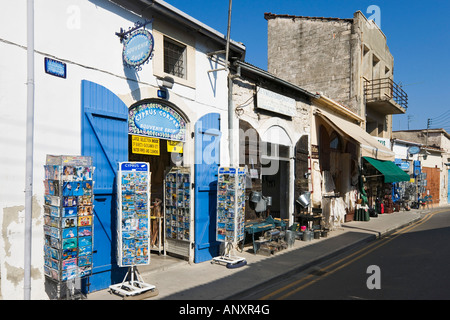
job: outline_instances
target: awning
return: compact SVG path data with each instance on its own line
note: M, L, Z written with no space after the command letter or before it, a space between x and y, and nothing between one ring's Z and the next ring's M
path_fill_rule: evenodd
M410 181L410 176L398 167L394 162L388 161L382 161L378 160L368 157L362 157L366 160L376 168L380 173L384 175L384 182L387 183L397 182L404 181Z
M347 121L326 111L317 109L315 114L321 118L342 135L347 136L359 142L361 149L361 155L364 157L369 157L380 160L389 161L395 161L395 153L380 143L372 136L359 126L349 121Z

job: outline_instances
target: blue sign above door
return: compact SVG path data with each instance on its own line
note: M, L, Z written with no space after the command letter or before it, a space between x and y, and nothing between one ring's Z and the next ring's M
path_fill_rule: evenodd
M151 56L153 51L154 43L153 37L151 33L144 29L140 29L135 31L124 41L123 48L123 60L125 64L130 67L134 68L138 67L148 61Z
M127 133L135 135L140 135L178 141L185 141L186 123L182 116L169 106L155 102L147 102L138 105L129 110L128 125L129 129Z

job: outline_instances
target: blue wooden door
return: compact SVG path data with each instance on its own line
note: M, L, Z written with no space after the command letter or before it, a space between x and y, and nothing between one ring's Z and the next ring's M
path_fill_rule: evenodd
M217 195L217 181L218 169L220 162L220 115L217 113L210 113L198 120L195 126L195 225L195 238L194 261L196 263L210 260L219 255L219 249L220 243L216 241L216 217Z
M117 96L103 86L84 80L82 82L81 95L82 155L93 157L94 173L94 229L93 268L93 275L88 279L89 283L85 291L90 292L107 288L111 284L123 281L124 270L118 268L116 261L117 244L116 232L117 228L116 191L116 176L119 162L128 160L128 108Z

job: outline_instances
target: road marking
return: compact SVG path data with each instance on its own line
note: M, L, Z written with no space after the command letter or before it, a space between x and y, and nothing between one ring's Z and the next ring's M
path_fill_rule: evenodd
M445 212L449 210L441 210L434 212L430 212L420 219L411 224L401 228L395 231L391 234L383 237L378 241L373 242L367 246L323 268L319 269L305 277L300 279L270 293L260 298L259 300L267 300L291 288L309 280L312 280L300 286L276 299L277 300L282 300L301 290L330 275L356 261L377 249L385 245L401 235L414 229L426 222L433 216L438 213ZM333 269L331 268L341 263L343 264ZM356 255L358 256L350 260L349 259ZM317 273L322 276L317 277ZM344 263L343 262L349 260Z

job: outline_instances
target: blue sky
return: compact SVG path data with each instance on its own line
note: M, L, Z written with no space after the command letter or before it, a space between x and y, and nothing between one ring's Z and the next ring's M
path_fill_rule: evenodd
M346 18L352 18L355 11L360 10L369 18L373 17L378 20L382 30L387 36L387 44L394 58L394 81L402 84L409 98L409 106L405 115L394 115L393 130L401 130L414 129L426 129L427 119L431 119L431 128L445 128L450 134L450 102L446 96L450 91L450 1L446 0L411 1L395 0L387 1L345 0L233 0L232 6L231 38L246 45L247 50L246 61L267 71L267 22L264 18L265 11L278 14ZM227 30L228 8L229 0L165 0L170 4L224 34ZM369 10L372 6L378 6L378 11Z

